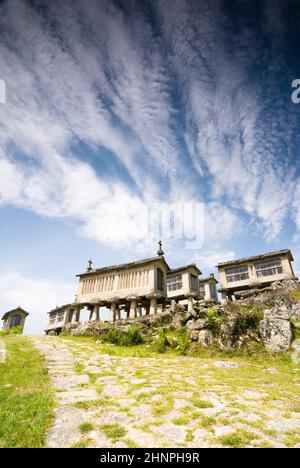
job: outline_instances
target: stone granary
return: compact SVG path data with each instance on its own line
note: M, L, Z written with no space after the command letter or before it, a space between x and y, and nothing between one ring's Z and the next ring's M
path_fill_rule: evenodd
M61 306L49 312L49 322L45 333L60 333L67 324L80 322L80 313L83 308L89 309L89 321L100 320L101 307L108 308L110 312L110 322L123 318L135 318L142 315L154 315L161 311L165 304L170 303L172 299L179 301L189 309L193 307L194 301L200 299L200 289L199 276L202 272L193 264L171 270L164 257L160 241L157 256L150 258L129 263L94 269L90 260L86 271L78 275L79 283L75 302ZM211 299L208 293L207 299ZM211 277L206 280L211 281Z
M217 265L221 287L218 291L222 293L222 300L231 299L237 293L240 297L243 291L248 291L252 289L270 286L273 282L292 279L296 279L291 262L294 260L290 249L286 249L258 255L246 258L224 262Z
M21 327L21 328L23 332L25 321L29 313L24 310L23 308L19 307L17 308L9 311L4 314L2 318L3 322L3 326L2 329L5 330L16 327Z

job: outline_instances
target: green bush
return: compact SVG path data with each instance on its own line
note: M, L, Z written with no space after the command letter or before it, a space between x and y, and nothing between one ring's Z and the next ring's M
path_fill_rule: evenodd
M141 332L141 328L138 326L132 326L125 331L119 331L112 327L108 332L106 339L107 342L118 345L123 346L132 346L140 344L144 342L143 336Z
M168 345L168 342L165 330L162 328L161 327L158 331L158 333L152 344L152 347L153 351L160 353L164 353L165 352Z
M158 329L158 333L155 339L152 344L152 349L156 352L163 353L168 349L166 348L174 349L180 353L178 354L186 354L187 351L190 344L190 341L186 331L186 327L182 327L174 330L166 328L162 328Z
M254 308L252 309L239 310L235 318L233 333L234 336L240 336L250 331L258 331L259 322L263 319L263 315L261 311Z
M23 331L21 326L15 326L17 327L8 328L10 329L3 330L0 332L0 336L13 335L23 334L22 333Z
M215 336L219 334L222 321L222 319L219 315L217 309L213 308L206 313L206 315L208 324L207 327L213 334Z

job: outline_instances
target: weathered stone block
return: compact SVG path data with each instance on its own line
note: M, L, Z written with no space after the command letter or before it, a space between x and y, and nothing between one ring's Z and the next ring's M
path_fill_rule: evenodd
M287 350L289 349L293 337L291 323L287 320L278 319L274 318L266 318L260 322L259 327L260 334L263 341L265 347L268 352L274 353Z
M213 335L211 331L206 329L204 329L199 331L198 340L201 345L206 347L211 345L212 344L214 339Z
M208 325L208 321L205 319L200 319L196 320L189 320L187 323L187 328L190 330L201 330L207 328Z

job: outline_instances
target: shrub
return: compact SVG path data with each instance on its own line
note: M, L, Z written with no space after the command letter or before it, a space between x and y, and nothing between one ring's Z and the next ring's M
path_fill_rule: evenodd
M94 429L94 425L93 424L89 422L84 422L86 423L82 423L79 427L79 429L82 434L92 431Z
M213 308L209 310L206 315L208 324L207 327L213 334L215 336L219 334L222 320L218 313L219 312L215 309Z
M106 339L109 343L124 346L132 346L140 344L144 342L143 336L141 332L141 328L137 326L132 326L125 331L119 331L112 327L108 332Z
M259 322L262 320L263 316L262 312L257 310L253 308L254 309L245 309L247 310L240 309L235 317L235 321L233 331L233 335L238 337L250 331L256 331L258 328Z
M104 432L107 437L114 441L115 441L126 435L127 431L124 427L119 424L115 423L111 423L113 424L105 424L100 426L99 428Z
M174 349L180 353L178 354L186 354L190 344L189 338L186 332L186 327L180 327L182 328L172 330L163 328L158 329L158 333L152 345L153 350L160 353L164 353L167 349L167 348Z
M243 448L248 445L251 441L255 439L256 435L245 430L239 430L238 432L234 432L220 437L218 439L222 445L234 448Z
M153 351L160 353L164 353L165 352L168 345L168 342L165 330L162 328L160 328L156 337L152 344L152 347Z
M14 327L4 330L0 332L0 336L4 336L12 334L13 335L23 334L22 333L23 331L21 326L18 326Z

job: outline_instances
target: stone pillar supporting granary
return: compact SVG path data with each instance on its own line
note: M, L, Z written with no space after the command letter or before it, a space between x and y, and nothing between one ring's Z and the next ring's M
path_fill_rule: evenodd
M113 298L109 300L110 306L110 314L109 319L111 322L115 322L120 313L119 310L119 298Z
M157 311L157 303L158 299L161 299L161 294L157 292L152 292L146 296L148 300L149 298L150 300L149 311L149 315L151 316L156 315Z
M192 312L193 310L194 304L194 300L197 296L197 294L193 292L189 292L191 293L186 294L188 308L188 312Z
M95 321L100 319L100 308L98 304L94 305L92 313L92 319L90 320Z
M137 317L137 313L138 301L140 301L140 297L139 297L135 295L128 295L126 299L130 304L129 314L129 318L133 319Z

